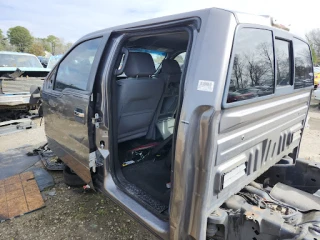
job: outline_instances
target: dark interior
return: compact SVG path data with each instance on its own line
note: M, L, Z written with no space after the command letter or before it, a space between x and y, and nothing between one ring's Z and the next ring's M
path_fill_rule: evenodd
M144 36L134 36L127 40L118 59L115 89L116 93L116 102L118 134L118 159L122 174L125 180L140 191L146 196L142 201L152 207L157 203L168 209L170 199L171 183L171 169L173 137L179 99L182 74L184 70L186 54L189 42L189 34L185 31L176 31L167 33Z
M131 48L147 48L145 49L164 51L168 53L173 53L177 52L186 51L186 50L188 46L189 38L188 32L184 31L182 32L173 32L147 36L139 36L130 38L126 44L126 47Z

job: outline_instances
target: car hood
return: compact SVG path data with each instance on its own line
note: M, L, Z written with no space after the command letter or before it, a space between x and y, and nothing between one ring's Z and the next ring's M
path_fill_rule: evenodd
M18 75L25 77L25 76L32 77L46 77L49 72L50 72L50 69L49 69L38 67L0 67L0 77L5 76L9 74L15 73L17 71L22 72L22 75Z
M13 72L17 70L17 68L18 68L22 71L26 72L27 71L31 71L46 72L50 72L50 69L42 68L38 67L0 67L0 73L3 72L10 72L8 71Z

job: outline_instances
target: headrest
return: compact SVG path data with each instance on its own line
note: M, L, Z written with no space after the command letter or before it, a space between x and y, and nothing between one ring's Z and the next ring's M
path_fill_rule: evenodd
M162 63L162 68L161 72L163 73L170 74L179 74L181 73L181 69L179 64L176 60L170 59L164 59Z
M139 52L129 52L128 58L125 65L124 72L127 77L134 77L138 76L143 77L152 75L155 73L155 69L154 62L151 55L149 53Z

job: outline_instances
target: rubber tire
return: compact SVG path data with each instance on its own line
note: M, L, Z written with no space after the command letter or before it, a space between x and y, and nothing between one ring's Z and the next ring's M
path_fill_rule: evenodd
M70 186L77 187L86 185L86 183L75 173L67 166L65 164L65 167L63 171L63 175L65 184L66 184Z

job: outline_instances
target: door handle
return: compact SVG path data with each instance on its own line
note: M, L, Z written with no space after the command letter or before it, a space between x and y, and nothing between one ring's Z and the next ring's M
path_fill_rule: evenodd
M85 115L83 111L80 109L76 109L75 108L74 113L75 116L80 118L84 118L84 114Z

